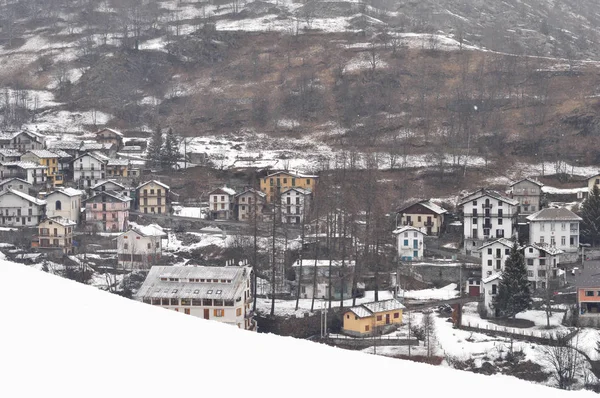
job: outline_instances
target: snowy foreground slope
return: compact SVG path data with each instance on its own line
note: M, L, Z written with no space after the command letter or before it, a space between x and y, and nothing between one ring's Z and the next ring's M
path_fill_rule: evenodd
M0 317L2 324L0 331L0 397L146 397L248 396L252 397L309 396L371 396L378 385L400 385L403 392L429 397L437 396L446 398L464 396L463 385L474 391L486 391L486 398L514 396L575 397L595 396L588 392L564 392L503 376L487 376L338 349L292 338L246 332L230 326L191 317L129 300L18 264L0 260L0 280L4 281L0 296Z

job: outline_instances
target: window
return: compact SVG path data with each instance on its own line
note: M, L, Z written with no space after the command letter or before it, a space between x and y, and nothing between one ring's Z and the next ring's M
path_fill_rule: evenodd
M533 248L529 248L529 253L533 253L534 249L533 251Z
M503 225L503 220L504 219L500 218L498 220L498 225ZM499 217L501 217L500 214Z
M538 270L538 276L541 277L546 277L546 271L544 270Z
M566 245L566 237L564 236L562 237L561 238L561 245L564 246Z
M377 315L377 321L382 321L382 315Z
M545 243L545 241L544 236L540 236L540 242L541 244Z
M540 223L540 231L545 231L545 223L541 222L543 223Z
M527 265L529 266L533 266L534 264L534 260L532 259L527 259Z
M62 204L60 200L57 200L55 203L55 209L58 210L62 210Z
M475 200L471 203L473 203L473 206L477 206L477 201Z
M128 250L128 243L124 243L123 248L125 249L123 250Z
M188 298L182 298L181 301L181 305L184 306L190 306L191 304L191 300Z
M533 271L527 271L528 278L529 277L533 277L534 275L533 276Z
M422 221L421 216L418 216L418 220L416 221L421 222Z
M510 253L510 249L505 249L505 255L509 255Z
M488 248L487 253L489 254L487 255L492 255L492 248Z
M546 260L544 259L540 259L539 261L539 265L541 266L545 266L546 264Z
M179 305L179 299L177 298L171 298L170 300L170 304L171 306L175 306Z
M147 245L148 250L149 249L151 249L151 245L149 242Z
M493 295L497 294L497 285L492 285L492 293Z
M566 231L566 223L561 223L561 229L562 231Z
M395 318L393 319L398 319L399 317L399 312L395 312L393 317Z
M311 180L309 179L307 179L306 182L307 185L311 185Z
M487 263L488 266L492 266L493 264L492 265L492 261L490 258Z
M594 291L585 291L585 296L589 297L593 297L594 295Z
M405 238L403 246L408 246L409 245L409 241L410 240L406 239Z
M550 225L551 229L549 230L554 231L555 231L555 224L553 221Z
M496 263L496 270L501 270L501 260L497 260Z
M365 330L367 333L370 329L369 325L365 325Z
M237 308L236 311L236 316L238 316L238 317L242 315L242 310L241 308Z
M223 317L224 315L224 310L222 309L214 309L213 313L215 317Z

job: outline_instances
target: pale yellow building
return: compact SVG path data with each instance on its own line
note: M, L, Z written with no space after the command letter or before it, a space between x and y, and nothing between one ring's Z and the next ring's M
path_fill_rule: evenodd
M63 253L68 254L73 254L73 231L76 224L74 221L61 217L53 217L42 221L38 226L38 247L41 249L62 249Z
M168 197L170 188L167 185L155 180L145 182L136 188L136 194L138 206L138 210L142 213L165 214L169 214Z
M592 191L595 185L597 185L600 189L600 174L598 174L588 178L588 191Z
M317 184L318 176L303 174L296 171L280 171L269 175L260 179L260 190L266 194L267 203L271 203L274 198L290 188L302 188L314 192L315 186Z
M343 332L350 335L357 336L363 336L370 335L374 333L385 333L386 331L394 329L397 325L402 323L402 316L405 306L396 299L390 299L382 301L367 303L351 308L344 312L343 317Z

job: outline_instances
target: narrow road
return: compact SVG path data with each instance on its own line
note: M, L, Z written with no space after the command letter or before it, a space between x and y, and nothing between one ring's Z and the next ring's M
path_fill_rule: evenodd
M449 305L456 304L464 304L472 302L477 302L481 299L478 297L467 296L465 297L459 297L451 299L444 300L434 301L423 303L417 303L413 304L409 303L404 303L408 310L420 310L432 308L440 306L445 304Z

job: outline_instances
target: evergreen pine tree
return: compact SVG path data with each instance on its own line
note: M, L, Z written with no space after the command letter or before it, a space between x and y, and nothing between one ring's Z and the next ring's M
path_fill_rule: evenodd
M177 139L173 132L173 131L170 127L166 137L164 149L161 156L162 160L163 167L166 167L170 169L176 167L179 157L178 144Z
M147 149L147 154L148 164L153 167L161 166L161 162L163 147L163 141L162 130L159 124L150 138Z
M582 219L580 232L582 241L594 245L600 242L600 190L596 184L589 193L588 198L583 203L580 209L579 214Z
M493 300L493 308L498 310L502 316L513 317L518 313L524 310L531 308L532 300L529 286L530 284L527 278L527 271L523 254L519 250L516 242L515 242L508 257L505 262L505 266L499 286L498 293Z

